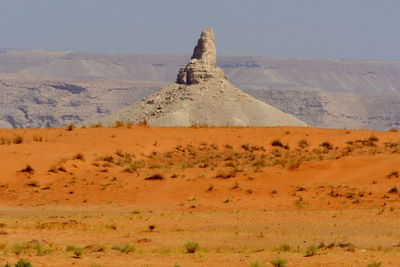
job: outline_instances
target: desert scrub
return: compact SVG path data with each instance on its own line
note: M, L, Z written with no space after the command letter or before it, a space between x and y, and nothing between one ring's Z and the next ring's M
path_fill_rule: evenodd
M257 261L252 263L251 262L250 267L264 267L266 266L261 263Z
M236 169L221 169L223 170L219 170L216 175L216 178L221 178L226 179L231 178L236 176L237 171L234 170Z
M399 193L397 192L399 191L396 186L394 186L390 189L389 189L388 193L393 194Z
M11 144L11 140L7 138L1 137L0 140L0 145L10 145Z
M307 140L303 139L298 141L298 146L302 149L304 149L308 147L309 146L309 142L308 144Z
M166 178L161 174L156 174L149 176L143 179L148 180L163 180Z
M34 187L39 187L40 185L38 181L34 180L28 180L26 183L27 186Z
M69 124L68 126L67 124L66 130L68 131L72 131L77 127L73 124Z
M84 155L82 153L78 153L76 154L71 158L74 160L79 160L84 161L85 159Z
M399 172L395 170L392 171L385 177L390 179L391 178L398 178L399 176Z
M275 259L271 261L271 264L276 267L285 267L286 265L286 260L278 258L279 259Z
M20 172L25 173L30 173L30 174L34 173L34 170L32 166L28 164L27 164L25 168L21 170L20 171Z
M140 169L144 167L145 167L145 161L143 160L136 160L127 164L127 165L124 170L124 171L129 172L131 173L136 172Z
M290 247L288 244L283 244L279 246L277 250L280 252L289 252L291 248Z
M13 139L13 143L16 144L22 144L23 142L23 137L18 135L19 136L15 136Z
M23 259L19 259L19 261L13 266L18 267L33 267L33 266L30 262L26 261ZM8 266L12 267L11 266L11 265L8 264ZM7 267L7 264L6 265Z
M83 253L83 249L79 247L73 246L67 246L66 249L67 252L72 252L74 258L79 258L81 257Z
M332 150L334 148L332 144L329 142L324 142L319 145L326 150Z
M286 149L289 149L289 145L288 144L284 144L278 139L276 139L272 141L271 144L274 147L278 147Z
M282 164L286 169L291 170L297 170L300 166L304 160L304 157L300 154L295 154L289 156L282 161Z
M381 262L375 261L367 265L367 267L381 267Z
M121 252L122 253L128 254L135 251L135 246L128 244L124 244L122 245L116 245L111 248L114 250L116 250Z
M317 247L314 245L312 245L308 247L307 248L305 251L304 256L306 257L310 257L316 255L318 251Z
M196 252L199 248L199 244L195 242L193 242L189 241L185 243L185 248L187 253L192 253L192 254Z
M36 142L42 142L43 140L42 136L37 135L33 135L33 141Z

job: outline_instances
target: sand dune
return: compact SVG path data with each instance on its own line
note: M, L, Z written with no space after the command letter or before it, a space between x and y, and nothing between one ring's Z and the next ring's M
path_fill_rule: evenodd
M27 259L36 266L60 266L92 266L96 264L103 266L140 266L147 263L156 266L248 266L256 261L268 265L271 260L279 258L287 260L289 266L364 266L374 261L382 262L386 266L398 266L398 238L399 208L400 134L394 131L382 132L355 130L332 130L298 127L238 128L164 128L140 126L126 127L116 128L0 130L0 166L1 170L0 197L2 203L0 220L2 242L0 262L14 262L19 258ZM185 241L197 242L201 247L195 254L185 253ZM74 258L73 252L64 250L71 245L83 248L82 256ZM137 251L124 253L114 247L125 244L134 245ZM311 245L319 246L316 256L304 257L305 250ZM286 244L290 247L290 252L283 252L279 247ZM49 253L38 253L38 244Z

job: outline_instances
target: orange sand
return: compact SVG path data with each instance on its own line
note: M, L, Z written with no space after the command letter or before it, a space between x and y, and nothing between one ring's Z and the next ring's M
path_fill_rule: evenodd
M0 262L15 262L19 258L27 259L36 266L134 266L246 266L256 261L269 266L272 259L281 258L288 260L288 266L364 266L374 261L380 261L385 266L400 266L399 248L392 244L400 242L399 215L399 178L395 171L400 171L400 133L357 130L333 130L291 127L251 128L161 128L137 126L116 128L58 129L0 130L0 211L4 234L0 234L0 252ZM50 255L40 255L34 250L27 249L17 255L13 249L14 244L26 243L33 240L54 249ZM87 246L93 244L105 244L106 251L95 252L86 247L81 258L73 258L65 249L66 245ZM304 257L304 250L308 245L321 243L351 243L352 246L337 246L319 249L316 256ZM133 161L145 163L136 170L126 171L126 165L117 163L127 153ZM112 244L129 243L135 245L136 251L129 254L122 253L112 249ZM290 153L300 153L301 157L311 156L292 169L286 159ZM185 241L199 242L200 250L194 254L185 253L184 246ZM378 138L371 146L354 140L367 140L372 136ZM278 252L277 247L287 243L292 249L288 252ZM271 142L277 139L290 148L272 147ZM309 147L298 149L298 140L307 140ZM252 152L243 148L244 144L263 148ZM327 141L334 147L326 151L319 145ZM163 180L145 180L155 174L161 175ZM220 173L232 173L232 178L218 178ZM12 143L18 135L24 139L20 145ZM33 168L33 172L21 172L28 164ZM155 231L148 230L148 225L156 225ZM264 162L263 166L257 168L255 162ZM112 155L112 162L103 159ZM141 241L145 236L149 242Z

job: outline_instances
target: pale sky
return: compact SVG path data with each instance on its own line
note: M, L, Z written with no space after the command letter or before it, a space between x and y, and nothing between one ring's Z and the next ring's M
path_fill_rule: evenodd
M400 0L201 0L37 0L0 0L0 48L67 50L72 50L93 52L147 54L191 54L201 30L208 27L214 28L216 35L218 54L223 55L248 55L278 58L329 58L367 60L373 59L400 60Z

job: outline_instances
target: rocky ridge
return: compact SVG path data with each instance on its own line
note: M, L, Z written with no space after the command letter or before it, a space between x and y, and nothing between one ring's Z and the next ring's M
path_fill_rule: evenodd
M93 121L137 102L159 90L176 79L176 74L182 66L189 61L191 56L115 54L95 54L84 52L33 50L0 50L0 128L64 127L71 122L77 124L83 121ZM252 96L298 118L311 126L327 128L357 128L383 130L400 127L400 61L358 61L327 59L284 59L238 56L218 56L218 65L233 84Z

